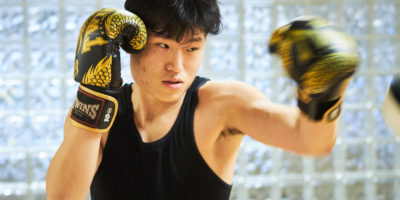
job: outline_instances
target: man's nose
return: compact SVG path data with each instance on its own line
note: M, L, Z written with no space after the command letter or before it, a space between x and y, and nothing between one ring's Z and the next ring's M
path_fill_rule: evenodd
M182 71L184 69L183 64L183 56L181 51L175 51L170 53L168 62L166 67L167 71L172 71L178 73Z

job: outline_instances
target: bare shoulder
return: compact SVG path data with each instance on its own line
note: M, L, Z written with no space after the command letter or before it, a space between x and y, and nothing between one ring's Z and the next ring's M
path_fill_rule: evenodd
M199 103L197 107L198 116L207 116L208 119L212 119L218 122L220 131L223 133L225 132L230 133L236 133L240 132L234 127L230 126L229 120L234 116L245 111L251 110L259 104L264 103L268 100L263 93L253 86L244 82L236 81L209 81L202 87L199 90L198 97L199 95Z
M234 127L227 126L227 121L233 112L232 105L235 100L241 96L237 94L238 89L243 87L246 88L246 84L235 81L209 81L198 90L198 105L196 106L196 110L194 114L194 131L196 142L200 152L207 152L213 149L218 151L219 153L224 152L234 152L236 148L240 145L240 142L243 137L243 133Z
M217 104L222 103L224 107L229 107L237 105L240 105L244 103L249 103L256 100L267 100L267 97L259 90L253 86L247 83L239 81L208 81L204 86L200 88L199 93L199 101L204 103Z

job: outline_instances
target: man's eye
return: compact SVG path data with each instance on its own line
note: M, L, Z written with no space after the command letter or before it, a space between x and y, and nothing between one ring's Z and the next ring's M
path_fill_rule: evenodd
M168 45L163 43L159 43L158 45L163 48L167 48L166 49L170 47Z
M189 48L188 47L187 52L192 52L198 50L200 48Z

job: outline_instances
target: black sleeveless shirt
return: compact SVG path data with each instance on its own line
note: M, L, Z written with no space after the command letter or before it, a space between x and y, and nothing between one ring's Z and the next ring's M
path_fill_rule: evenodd
M177 118L169 132L159 140L148 143L143 142L134 122L133 108L131 100L132 89L130 84L125 84L121 89L117 116L111 129L104 149L102 161L94 177L91 187L91 200L124 200L128 199L145 200L228 200L232 186L226 183L213 172L202 157L195 143L193 127L194 112L198 102L197 90L208 80L197 76L186 93Z

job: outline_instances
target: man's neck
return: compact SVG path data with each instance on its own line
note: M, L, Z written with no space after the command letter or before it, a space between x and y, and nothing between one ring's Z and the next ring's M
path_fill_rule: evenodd
M175 119L179 111L184 99L184 95L180 98L175 101L170 102L166 102L156 98L153 96L148 94L140 89L137 85L133 84L132 87L132 94L131 99L133 107L136 126L139 128L145 128L149 124L150 124L159 117L171 117L171 119Z

